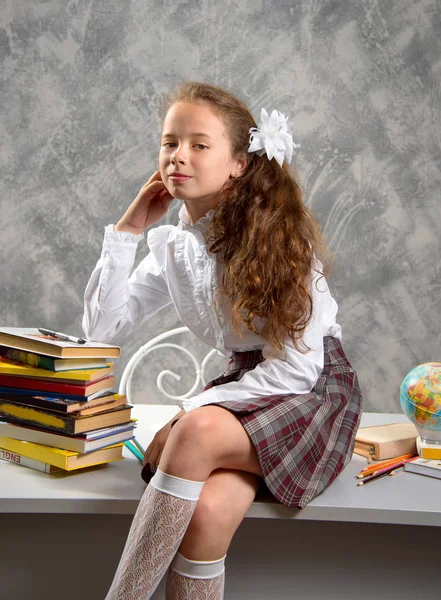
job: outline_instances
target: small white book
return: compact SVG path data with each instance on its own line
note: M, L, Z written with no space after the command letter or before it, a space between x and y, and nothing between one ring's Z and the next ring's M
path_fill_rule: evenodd
M405 471L441 479L441 460L432 460L423 458L419 458L409 462L404 463L404 469Z
M15 452L12 452L4 448L0 448L0 459L4 461L12 463L17 465L26 467L46 473L51 473L61 470L57 467L52 465L41 461L24 456Z

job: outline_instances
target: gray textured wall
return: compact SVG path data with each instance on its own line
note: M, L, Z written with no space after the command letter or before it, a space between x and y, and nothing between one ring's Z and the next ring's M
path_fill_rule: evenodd
M286 0L165 1L153 0L93 0L69 1L1 0L0 5L1 108L0 137L1 266L0 323L11 326L49 326L74 333L81 333L82 295L91 271L99 255L104 225L117 220L156 166L161 123L159 110L162 93L184 78L203 80L229 88L247 102L257 117L262 106L289 114L294 122L295 140L303 146L295 158L307 202L317 216L339 263L329 285L339 304L346 351L358 372L368 410L399 411L399 382L413 366L428 360L441 360L440 152L441 6L437 0L362 1ZM172 310L166 310L153 322L144 323L123 345L118 374L136 349L153 336L180 324ZM154 369L145 368L141 374L150 387ZM177 223L177 205L167 215L168 222ZM213 375L222 369L222 361L214 367ZM139 250L139 257L146 252L145 242Z

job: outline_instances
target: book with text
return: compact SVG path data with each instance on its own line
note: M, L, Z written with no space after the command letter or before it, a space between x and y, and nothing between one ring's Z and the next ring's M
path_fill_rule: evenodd
M19 456L43 462L63 470L69 471L123 459L123 444L119 443L85 454L62 449L9 438L0 437L0 447L9 452Z
M51 464L43 462L42 461L27 457L11 451L5 448L1 447L1 441L0 444L0 459L7 462L13 463L13 464L26 467L46 473L51 473L56 472L61 470L61 469Z
M77 344L41 334L37 328L5 327L0 327L0 345L8 347L37 353L59 358L118 358L120 355L120 347L114 345L91 341L88 341L84 344Z

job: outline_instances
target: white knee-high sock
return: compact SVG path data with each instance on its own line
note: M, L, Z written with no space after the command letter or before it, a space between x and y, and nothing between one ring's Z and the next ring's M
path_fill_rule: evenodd
M225 574L225 559L226 555L220 559L213 561L196 561L187 559L178 551L173 561L167 574L166 585L166 593L165 600L223 600L224 596Z
M204 482L187 480L166 474L158 468L146 489L137 508L119 564L106 600L148 600L156 589L178 549L187 529L197 504Z

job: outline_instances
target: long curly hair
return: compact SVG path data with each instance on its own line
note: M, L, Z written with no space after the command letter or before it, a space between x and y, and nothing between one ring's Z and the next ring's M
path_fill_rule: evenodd
M239 177L229 179L223 188L220 202L206 231L207 250L217 256L224 266L218 292L227 296L231 304L233 328L243 338L243 325L270 343L272 356L284 347L284 339L289 336L298 351L306 353L309 349L302 339L304 332L312 317L313 305L311 286L314 269L322 276L327 275L334 257L326 246L318 224L304 203L297 175L291 172L286 162L281 166L273 159L247 152L249 144L249 128L257 126L251 112L243 102L225 90L205 83L189 81L181 84L167 97L164 108L166 113L175 102L207 103L216 115L223 120L231 141L233 156L247 159L247 167Z

